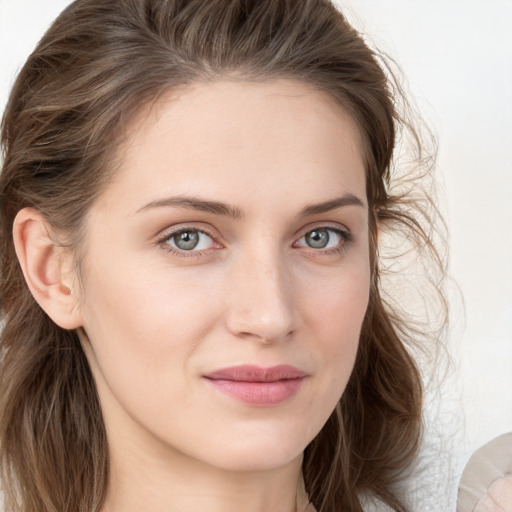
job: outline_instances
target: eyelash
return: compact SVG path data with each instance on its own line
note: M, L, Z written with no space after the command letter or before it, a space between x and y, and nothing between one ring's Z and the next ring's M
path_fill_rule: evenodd
M340 236L341 240L338 246L332 248L324 249L315 249L311 247L309 249L314 252L315 255L333 255L340 254L344 253L347 249L347 245L355 240L352 234L349 230L338 227L340 226L324 225L320 225L308 229L299 237L297 241L302 239L309 233L315 231L319 231L323 230L333 232ZM296 241L294 245L297 243Z
M176 256L186 258L190 258L199 257L203 256L205 252L210 249L200 250L192 250L188 251L173 247L168 242L182 233L190 232L194 232L205 235L212 239L214 242L214 236L206 231L195 227L181 227L171 232L166 234L162 238L158 240L158 244L166 251Z
M170 245L169 241L182 233L190 232L194 232L208 236L215 243L214 236L205 230L194 227L183 227L166 234L158 240L158 244L167 252L180 257L188 258L201 257L210 248L203 250L193 250L188 251L177 248ZM297 247L295 244L309 233L322 230L333 232L342 239L337 247L331 248L325 250L309 247L316 255L341 254L347 249L347 244L354 241L353 235L349 230L340 228L339 226L325 225L319 225L304 231L298 239L294 242L293 246Z

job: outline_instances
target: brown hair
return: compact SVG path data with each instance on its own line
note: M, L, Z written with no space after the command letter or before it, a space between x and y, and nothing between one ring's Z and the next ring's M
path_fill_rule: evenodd
M394 233L400 231L410 247L416 243L441 271L443 263L433 246L428 213L437 214L426 195L423 203L403 189L396 193L392 189L393 154L398 134L411 134L414 146L421 150L421 140L398 108L403 99L400 87L380 55L371 49L328 0L76 0L57 19L27 61L15 83L2 122L3 167L0 184L1 310L2 315L0 397L0 461L7 509L11 512L88 512L100 509L108 486L109 465L107 441L93 379L76 332L61 329L48 318L30 294L15 255L11 228L18 210L28 206L38 209L57 232L68 234L65 243L77 250L84 216L113 171L111 161L122 137L122 127L141 107L171 88L224 75L239 80L290 78L306 82L333 95L356 120L365 142L373 274L369 306L365 317L356 364L345 393L323 429L307 448L302 468L308 496L319 512L362 511L361 496L375 496L399 512L408 508L396 488L417 455L421 437L422 389L420 373L410 352L411 345L426 338L380 295L384 259L377 254L377 223ZM417 171L431 168L419 153L413 162Z

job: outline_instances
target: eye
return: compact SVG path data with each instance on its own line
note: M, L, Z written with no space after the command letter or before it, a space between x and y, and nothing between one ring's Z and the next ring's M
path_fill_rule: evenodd
M162 243L167 245L171 248L177 249L181 251L197 251L209 249L214 245L212 238L204 232L196 229L187 228L173 233L165 238Z
M300 247L308 247L314 249L336 249L343 245L343 242L348 241L352 238L349 232L336 228L319 227L309 231L294 244Z

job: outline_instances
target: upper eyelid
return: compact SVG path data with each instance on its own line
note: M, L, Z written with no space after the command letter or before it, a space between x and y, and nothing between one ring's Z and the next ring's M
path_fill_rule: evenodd
M200 233L204 234L215 240L216 238L215 234L211 230L191 224L184 224L184 225L176 227L167 228L161 231L157 236L158 241L162 242L182 232L187 231L196 231Z
M197 227L187 226L184 226L166 231L162 235L157 238L156 243L159 247L166 250L166 252L171 253L176 257L185 258L198 258L208 253L213 249L217 249L219 248L210 247L202 249L195 249L187 250L181 249L174 244L170 242L171 239L180 233L188 231L196 231L207 236L211 239L213 245L220 245L212 235L206 231Z
M317 229L328 229L336 231L341 231L352 237L352 232L349 228L342 224L334 222L330 223L330 222L321 222L312 224L306 226L297 231L296 235L297 239L302 237L306 234Z
M352 233L348 230L335 227L323 226L319 226L305 231L303 235L295 239L293 245L297 244L301 240L309 233L316 230L321 230L323 229L329 231L329 230L335 232L342 240L339 244L344 245L347 243L353 242L354 240ZM303 247L301 244L297 247Z

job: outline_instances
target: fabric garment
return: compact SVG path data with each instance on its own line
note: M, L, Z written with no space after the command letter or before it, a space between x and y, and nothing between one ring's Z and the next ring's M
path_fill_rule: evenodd
M497 437L476 451L469 460L463 473L459 484L457 512L512 512L512 432Z

